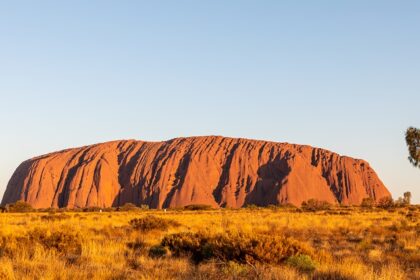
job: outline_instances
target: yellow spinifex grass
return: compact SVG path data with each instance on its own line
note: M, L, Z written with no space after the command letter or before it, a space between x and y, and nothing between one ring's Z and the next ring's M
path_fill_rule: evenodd
M420 253L420 225L419 221L420 211L418 207L405 207L389 211L377 209L369 210L358 208L340 208L316 212L303 212L293 208L286 208L195 211L162 210L150 210L127 212L111 212L21 213L10 213L0 214L0 279L187 279L373 279L393 280L404 279L419 279ZM257 236L276 237L290 239L303 248L310 248L311 256L302 258L302 263L309 258L309 269L305 268L306 263L300 264L301 258L289 263L286 259L276 262L242 261L219 258L217 254L207 259L194 261L193 254L176 255L167 248L157 247L155 255L163 249L164 255L157 257L151 255L151 248L158 246L167 235L186 232L198 233L202 236L223 236L228 233L230 237L242 235L250 238ZM134 228L130 220L143 218L149 215L171 221L163 230L152 226L148 229ZM269 248L264 248L269 256Z

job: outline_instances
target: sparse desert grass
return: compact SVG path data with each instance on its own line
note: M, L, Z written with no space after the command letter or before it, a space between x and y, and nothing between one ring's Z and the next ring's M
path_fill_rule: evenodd
M197 263L211 259L215 259L224 262L233 261L237 263L248 264L262 263L267 264L280 264L289 258L301 255L309 254L313 255L312 249L304 244L292 238L286 238L279 236L274 236L267 234L263 234L235 232L230 232L214 234L210 231L205 232L193 233L190 232L178 233L165 236L161 243L161 246L168 247L175 256L190 256Z
M393 210L354 208L350 207L330 208L319 211L309 212L291 207L283 208L272 207L263 209L253 208L234 210L207 210L203 211L171 210L165 211L151 210L119 212L11 213L0 214L0 279L226 279L420 279L420 209L414 206Z

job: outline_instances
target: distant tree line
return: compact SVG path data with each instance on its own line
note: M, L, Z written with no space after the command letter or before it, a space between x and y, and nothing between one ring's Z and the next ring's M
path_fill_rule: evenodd
M404 192L403 197L399 197L397 200L393 200L392 197L385 197L381 199L377 202L371 198L366 198L362 200L361 207L368 208L374 207L385 208L402 207L411 205L411 199L412 195L411 192Z
M0 207L0 213L8 212L15 213L40 212L51 212L49 213L61 212L128 212L149 210L149 206L145 205L136 206L135 204L129 203L124 204L123 206L102 208L97 206L91 207L69 209L65 208L56 208L34 209L29 203L22 201L17 201L17 202ZM257 210L265 208L270 209L275 209L279 208L288 209L311 212L321 211L344 206L338 205L334 205L325 201L314 199L310 199L301 203L301 207L297 207L289 203L285 204L276 205L260 206L252 204L245 205L244 208L250 210ZM377 201L370 197L362 199L360 207L365 208L371 208L375 207L384 209L409 206L411 203L411 192L405 192L402 197L398 198L397 200L393 200L392 197L385 197ZM214 206L201 204L193 204L182 207L171 208L172 211L206 211L215 210Z

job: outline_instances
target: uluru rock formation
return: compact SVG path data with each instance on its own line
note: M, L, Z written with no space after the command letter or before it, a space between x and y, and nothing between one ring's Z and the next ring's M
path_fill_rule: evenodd
M241 207L247 204L265 205L289 203L299 205L304 201L314 198L320 200L347 205L360 204L363 198L370 197L376 200L391 195L369 164L365 161L344 156L322 149L301 145L214 136L202 137L179 138L162 142L147 142L131 140L111 142L60 151L25 161L18 167L9 182L1 204L24 200L37 208L60 207L79 207L98 206L102 207L119 206L129 202L139 205L146 204L153 208L179 207L191 204L206 204L218 207Z

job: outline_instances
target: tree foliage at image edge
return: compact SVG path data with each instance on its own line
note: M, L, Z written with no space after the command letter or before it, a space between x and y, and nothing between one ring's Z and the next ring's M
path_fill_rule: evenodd
M412 164L416 167L420 167L420 129L418 129L414 127L409 127L406 132L405 137L409 152L409 156L408 158L411 163Z

